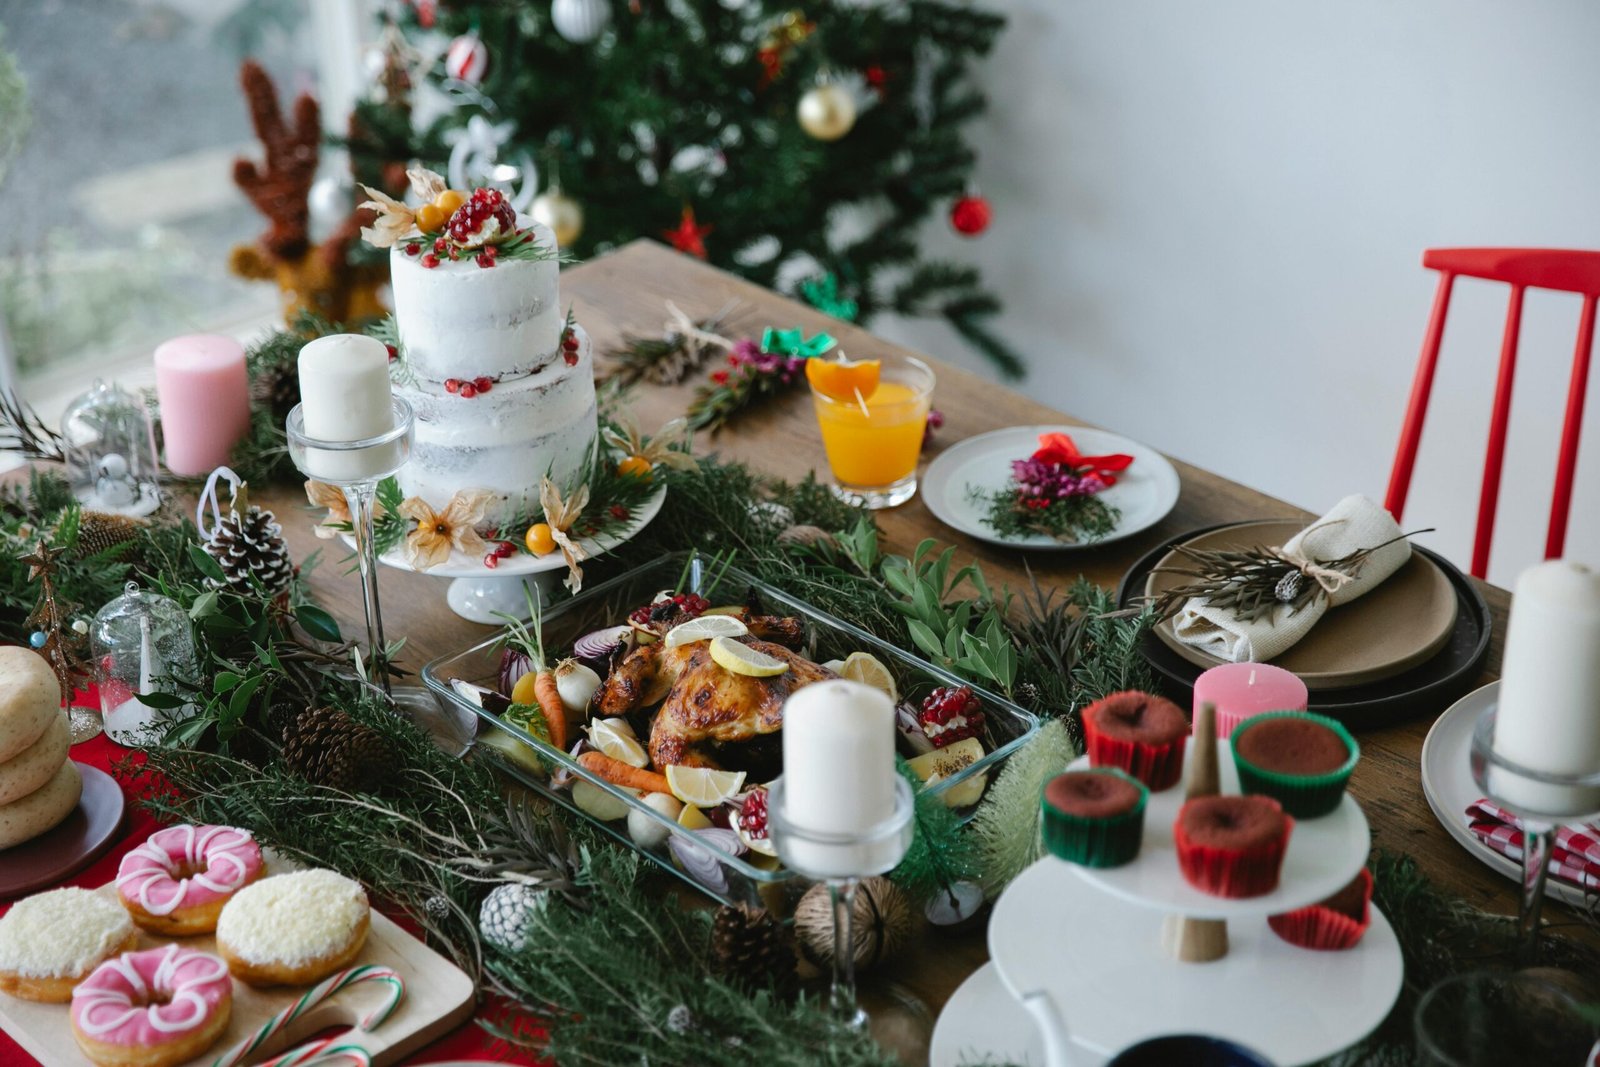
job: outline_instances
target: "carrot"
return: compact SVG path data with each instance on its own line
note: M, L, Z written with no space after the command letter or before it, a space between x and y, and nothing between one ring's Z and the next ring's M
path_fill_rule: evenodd
M568 726L565 707L561 700L553 672L546 669L537 670L533 688L536 700L549 726L552 746L564 751L568 744Z
M671 793L670 788L664 775L648 770L637 768L596 751L589 751L580 755L577 760L582 766L610 782L621 787L661 793Z

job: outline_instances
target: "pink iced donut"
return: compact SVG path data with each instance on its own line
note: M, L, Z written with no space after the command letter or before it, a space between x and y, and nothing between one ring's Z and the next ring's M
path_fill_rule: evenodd
M225 962L217 956L173 945L126 954L104 962L73 990L70 1019L78 1045L92 1062L110 1067L167 1067L192 1059L214 1044L229 1024L232 1000L232 985Z
M115 883L121 900L138 926L153 933L180 936L214 931L222 906L240 889L260 876L264 865L260 849L248 831L224 826L197 826L185 824L162 829L123 857Z

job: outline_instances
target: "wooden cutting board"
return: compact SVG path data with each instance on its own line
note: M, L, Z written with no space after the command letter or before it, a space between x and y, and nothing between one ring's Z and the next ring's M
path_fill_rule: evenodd
M391 1064L443 1036L471 1016L475 1005L475 987L468 975L374 909L365 948L354 965L384 965L402 975L406 993L393 1014L372 1033L351 1034L348 1042L368 1050L375 1065ZM73 1039L68 1005L39 1003L0 995L0 1026L46 1067L93 1067ZM367 982L349 986L305 1015L254 1058L257 1062L285 1050L328 1028L350 1026L387 996L385 983ZM232 1019L221 1041L185 1067L205 1067L289 1005L303 992L302 986L256 990L235 979ZM161 946L176 940L197 950L215 951L212 934L180 939L157 937L141 932L138 950ZM269 859L269 874L286 870L290 865ZM114 897L115 889L108 884L98 891Z

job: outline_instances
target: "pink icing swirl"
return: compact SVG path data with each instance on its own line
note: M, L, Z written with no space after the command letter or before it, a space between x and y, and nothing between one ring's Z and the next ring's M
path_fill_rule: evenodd
M174 945L125 954L102 964L72 991L71 1014L75 1028L93 1039L118 1046L157 1046L186 1036L205 1026L231 997L232 985L226 964L219 956Z
M227 897L256 877L262 866L261 850L248 831L224 826L198 826L184 824L159 831L123 857L115 883L122 898L136 903L151 915L169 915L180 907L205 905ZM175 876L184 868L197 872L180 880Z

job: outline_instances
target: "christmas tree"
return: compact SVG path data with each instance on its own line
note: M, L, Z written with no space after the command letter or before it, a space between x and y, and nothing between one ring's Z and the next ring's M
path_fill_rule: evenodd
M866 5L838 0L803 0L799 7L760 0L409 0L399 8L399 27L408 39L450 41L442 56L413 73L442 88L458 105L426 128L410 131L412 155L443 171L456 156L451 180L482 185L491 173L538 176L534 182L505 184L581 258L643 235L659 239L764 285L785 290L837 317L864 322L879 312L942 317L1007 374L1020 374L1022 362L989 328L1001 305L970 264L925 259L918 248L917 227L933 214L947 215L956 231L975 236L988 224L988 205L972 191L974 156L962 130L984 112L986 102L971 80L972 64L990 49L1005 20L966 4L921 0ZM386 132L391 161L395 120L408 116L393 78L357 112L358 129Z

